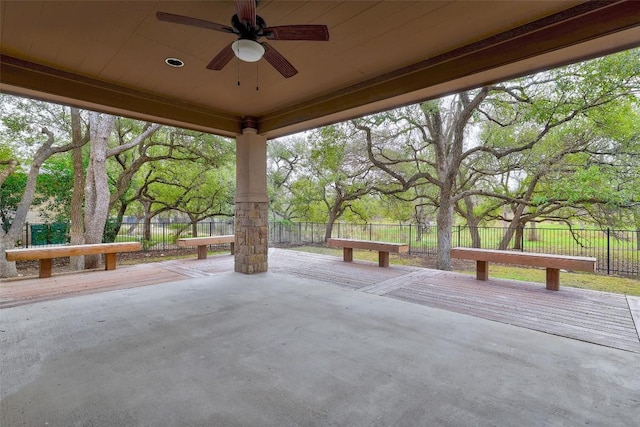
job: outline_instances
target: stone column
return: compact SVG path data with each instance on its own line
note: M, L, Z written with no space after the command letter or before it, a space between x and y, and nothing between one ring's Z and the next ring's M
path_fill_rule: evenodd
M269 203L267 191L267 177L266 173L267 155L267 137L257 134L255 129L245 128L242 134L237 136L236 145L236 186L235 209L235 272L250 274L268 271L268 209Z

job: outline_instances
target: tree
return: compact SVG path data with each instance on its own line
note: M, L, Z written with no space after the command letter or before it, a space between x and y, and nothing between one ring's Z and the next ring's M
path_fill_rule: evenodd
M150 222L153 217L163 212L176 211L183 213L189 218L192 229L192 236L196 237L198 233L197 223L205 219L217 216L233 216L234 181L235 177L234 170L230 164L216 168L204 163L193 163L187 168L177 162L170 162L163 165L152 165L144 184L141 188L138 200L144 207L145 215L145 239L149 239ZM177 235L181 233L183 229L179 229Z
M85 188L85 203L84 220L85 224L84 239L84 244L93 244L102 243L104 229L109 211L109 201L110 195L106 170L107 152L108 145L115 121L115 116L93 112L89 113L90 142L90 158L86 173ZM99 260L99 255L85 256L85 269L97 268Z
M4 254L5 250L15 247L15 243L20 239L28 211L34 198L35 194L37 179L40 169L45 161L55 154L65 152L77 147L71 143L59 145L55 144L54 134L46 128L43 128L41 132L46 136L46 140L37 148L30 167L25 184L21 200L17 207L12 223L7 232L0 226L0 277L12 277L17 275L17 271L15 266L15 262L7 262Z
M297 213L293 203L293 194L291 190L291 185L298 175L296 169L302 167L302 160L306 153L305 140L300 137L295 138L283 138L270 141L268 145L267 175L268 191L270 202L270 210L274 220L280 218L289 221L296 219Z
M325 233L325 240L331 237L334 223L348 210L360 218L366 218L364 210L359 209L357 201L370 193L375 183L375 175L370 164L364 156L362 140L348 133L348 127L344 125L335 125L322 128L315 132L309 139L309 159L308 168L310 175L316 178L319 201L324 204L328 216Z
M482 111L490 120L484 125L483 138L487 146L497 146L498 141L510 141L515 145L525 146L528 150L512 151L503 157L515 165L510 172L520 176L515 187L505 188L502 194L511 209L511 216L505 219L510 222L499 248L506 248L512 238L517 249L522 239L521 231L527 222L544 220L559 220L569 223L575 217L598 206L614 206L618 209L630 208L634 203L633 198L608 184L620 181L614 176L622 172L620 168L610 167L605 174L606 165L618 162L619 156L626 152L630 141L638 134L636 105L639 101L635 94L640 88L639 50L635 50L584 63L504 84L502 97L497 93L499 101L490 105L491 112ZM507 102L515 97L518 102Z
M107 169L107 159L139 145L157 131L162 125L147 123L141 133L133 135L130 140L110 147L109 143L116 121L116 116L92 112L89 115L90 141L90 156L85 178L85 205L84 218L85 222L84 239L85 244L102 243L105 228L111 205L112 196L109 187ZM96 268L99 261L99 256L85 256L85 268Z
M148 138L140 143L135 150L129 150L115 156L110 173L113 191L111 202L118 212L117 227L121 224L122 218L127 211L142 219L144 224L143 239L149 242L151 235L151 219L162 213L172 211L182 212L195 224L202 219L217 215L231 215L234 190L234 153L235 145L227 139L204 133L165 127L154 134L153 138Z
M390 194L402 193L417 185L427 183L437 188L437 201L438 207L436 217L438 246L437 263L438 269L450 269L451 264L450 253L454 213L454 206L460 196L457 179L463 162L471 156L470 149L465 150L466 132L475 111L488 95L491 88L486 87L475 91L463 92L452 97L438 101L427 102L380 115L355 121L355 126L364 133L367 143L367 153L372 163L392 179L385 187L377 190ZM394 151L386 147L389 140L394 140ZM374 131L378 131L381 138L374 138ZM388 134L389 127L393 133Z
M390 194L400 194L417 185L428 185L436 188L438 243L437 268L449 270L454 207L461 200L472 202L469 196L493 197L515 205L516 225L510 227L509 233L516 230L525 207L537 205L539 215L548 215L564 207L563 201L570 201L569 197L557 198L545 206L532 199L543 176L552 170L561 170L565 160L579 153L590 150L594 140L582 139L590 132L580 132L582 122L619 100L635 97L640 73L640 49L627 52L499 84L459 93L449 97L354 121L355 126L365 134L369 159L391 179L386 186L376 190ZM527 190L514 196L494 191L481 185L488 178L510 173L519 169ZM536 164L538 173L525 170L518 158L525 159L538 148L545 154ZM490 131L477 135L477 124L488 122Z
M306 141L296 140L282 141L272 145L269 173L273 204L272 211L289 220L294 218L326 222L325 238L330 238L334 224L340 218L349 214L367 221L368 215L361 203L361 199L369 195L377 178L364 153L362 139L352 134L347 123L319 129L308 135ZM272 196L278 192L279 197Z

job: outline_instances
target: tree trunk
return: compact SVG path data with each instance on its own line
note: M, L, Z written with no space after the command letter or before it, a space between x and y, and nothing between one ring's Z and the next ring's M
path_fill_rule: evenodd
M47 140L36 152L27 179L21 201L16 210L15 215L10 228L6 233L2 227L0 227L0 277L13 277L17 276L17 269L14 261L10 262L6 260L5 254L5 250L14 248L17 241L21 238L28 211L34 198L38 174L41 167L45 160L55 153L52 148L54 141L53 133L44 128L42 132L48 136Z
M465 196L462 200L464 203L464 209L457 210L464 216L468 226L473 248L481 248L481 240L479 230L480 218L474 215L474 204L472 198L469 196Z
M499 250L506 250L508 247L521 222L522 214L525 208L525 204L519 204L514 213L513 218L506 230L502 240L499 245ZM516 239L519 241L514 244L514 248L518 250L520 246L521 237Z
M85 173L82 160L82 146L72 150L72 156L74 179L73 191L71 203L70 220L70 244L75 245L84 244L84 226L83 207L85 180ZM80 270L84 269L84 256L70 257L70 268L73 270Z
M524 226L519 224L517 225L515 232L515 240L513 245L513 249L518 250L523 250L522 241L523 241L524 231Z
M536 226L536 222L531 222L530 225L530 227L528 235L528 240L531 241L538 241L537 231Z
M505 230L507 230L510 224L510 221L508 221L509 212L508 207L509 206L505 205L503 207L503 213L502 228Z
M329 218L325 228L325 239L324 237L325 242L330 238L332 237L332 232L336 219L337 221L337 216L334 211L330 211L329 214Z
M471 238L472 242L472 247L475 248L481 248L481 239L479 231L478 222L474 221L468 225Z
M192 237L198 237L198 231L197 226L198 222L196 219L195 221L191 221L192 233Z
M419 205L414 208L414 220L416 221L417 225L416 241L422 241L423 237L431 233L430 225L433 219L426 211L423 205Z
M136 222L130 224L129 228L127 230L126 234L129 236L131 236L136 229L138 224L137 219Z
M85 243L90 244L102 243L105 226L109 211L110 194L106 166L106 154L110 135L114 127L115 117L110 115L95 113L90 113L91 145L90 161L87 172L85 199ZM85 267L89 269L98 267L99 261L99 255L85 256Z
M143 226L143 240L147 242L151 240L151 216L146 216L144 217Z
M5 253L5 249L11 249L15 247L15 240L13 244L10 244L11 240L6 239L6 235L0 226L0 278L16 277L18 275L15 261L10 262L6 260Z
M119 235L123 224L123 220L128 204L125 200L122 200L125 198L121 198L121 202L116 215L116 221L114 225L114 235L117 236Z
M508 227L506 229L502 239L499 245L498 249L502 250L506 250L508 247L515 233L517 227L517 223L515 221L510 223Z
M331 204L325 199L325 203L328 209L328 213L329 217L326 225L325 232L325 242L332 237L332 232L334 225L337 220L341 215L344 210L342 206L345 200L338 195L335 201Z
M451 270L451 261L450 252L452 245L452 237L453 217L454 209L451 195L446 191L441 190L440 203L437 213L437 259L436 268L442 270Z

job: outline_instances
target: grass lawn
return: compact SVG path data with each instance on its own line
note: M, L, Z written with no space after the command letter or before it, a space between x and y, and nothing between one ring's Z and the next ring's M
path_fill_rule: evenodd
M579 273L561 272L560 277L560 285L593 290L638 296L640 296L640 280L599 274ZM540 283L545 284L545 269L518 267L490 264L489 269L489 273L490 277L509 279ZM461 271L463 272L475 275L475 269Z
M620 277L595 274L561 272L560 282L562 286L567 286L636 296L640 296L640 280ZM545 284L545 270L543 269L490 264L490 277L518 280ZM419 256L401 257L395 254L390 254L390 263L398 265L424 266L424 258ZM311 246L303 246L290 249L308 252L342 257L342 249ZM378 253L373 251L362 251L354 250L354 260L378 261ZM475 268L456 269L461 272L475 275Z

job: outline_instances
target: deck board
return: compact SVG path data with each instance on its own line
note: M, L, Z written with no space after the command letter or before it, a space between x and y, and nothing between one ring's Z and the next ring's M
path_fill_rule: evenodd
M281 249L269 249L269 271L322 281L357 291L468 315L605 346L640 353L640 298L603 292L564 287L557 291L548 291L543 284L491 278L487 281L477 281L473 275L414 267L393 265L382 270L375 262L356 261L346 264L338 257ZM85 294L209 276L234 270L234 257L230 255L217 255L203 260L189 259L125 266L112 271L103 270L70 274L60 274L47 279L0 280L0 308L4 308Z

